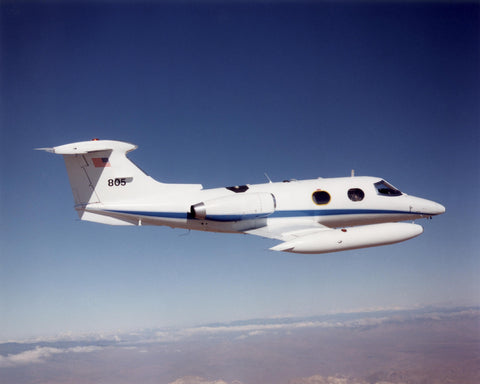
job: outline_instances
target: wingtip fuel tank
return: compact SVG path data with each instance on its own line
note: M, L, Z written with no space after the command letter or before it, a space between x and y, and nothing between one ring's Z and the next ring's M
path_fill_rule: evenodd
M405 223L385 223L345 228L323 230L282 243L270 248L271 250L295 253L314 254L329 253L392 244L408 240L418 236L423 233L423 227L417 224Z

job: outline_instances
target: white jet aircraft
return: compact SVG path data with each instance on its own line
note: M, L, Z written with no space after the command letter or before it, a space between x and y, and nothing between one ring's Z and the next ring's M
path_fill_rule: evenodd
M283 241L270 249L277 251L312 254L333 252L391 244L414 238L423 232L422 225L400 222L430 217L444 213L446 208L438 203L403 193L381 178L369 177L322 178L307 180L295 180L209 189L205 189L199 184L172 184L158 182L139 169L125 154L138 147L124 141L94 140L41 149L64 157L77 211L81 220L113 225L159 225L204 231L251 234Z

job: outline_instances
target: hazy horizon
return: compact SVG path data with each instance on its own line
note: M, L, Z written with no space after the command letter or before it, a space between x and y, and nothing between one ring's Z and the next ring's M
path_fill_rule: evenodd
M479 346L480 306L451 308L440 307L334 314L306 318L258 319L247 321L182 328L139 330L135 332L103 334L65 335L53 338L0 343L0 379L4 382L21 382L25 384L41 381L52 383L84 383L88 382L123 383L134 382L168 384L296 384L441 383L460 382L464 384L474 383L480 379L480 353Z

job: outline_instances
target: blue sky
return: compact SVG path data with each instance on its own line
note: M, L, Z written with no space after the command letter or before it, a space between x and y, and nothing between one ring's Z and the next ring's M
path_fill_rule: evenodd
M471 3L332 3L214 2L188 3L159 2L138 4L102 2L39 5L6 1L1 4L1 128L0 339L59 333L161 326L178 326L261 317L298 316L373 308L409 307L434 303L473 304L479 301L479 162L480 83L479 76L479 5ZM398 245L323 255L294 255L267 251L275 242L255 237L198 233L159 227L121 228L78 222L62 158L31 149L96 138L130 141L140 146L130 157L152 176L164 182L202 183L206 187L265 182L264 171L274 180L345 176L354 168L357 175L382 176L407 193L438 201L446 206L447 214L423 223L426 232L418 238Z

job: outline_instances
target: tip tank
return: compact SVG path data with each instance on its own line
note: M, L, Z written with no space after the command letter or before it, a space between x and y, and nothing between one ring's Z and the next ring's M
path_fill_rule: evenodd
M417 224L407 223L385 223L344 228L320 230L316 233L294 239L277 245L269 249L294 253L317 254L335 252L362 248L393 244L411 239L423 233L423 227Z

